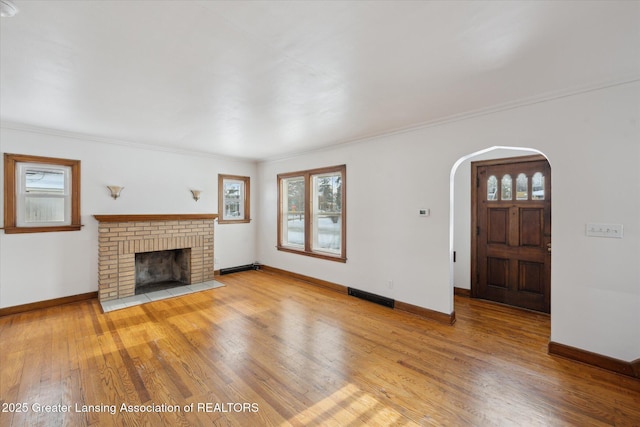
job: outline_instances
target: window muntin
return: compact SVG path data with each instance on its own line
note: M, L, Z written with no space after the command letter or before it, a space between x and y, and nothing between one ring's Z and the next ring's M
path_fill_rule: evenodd
M346 262L345 209L346 165L278 175L278 249L331 260Z
M220 174L218 177L218 183L219 187L218 191L219 215L218 221L220 224L229 223L245 223L250 221L250 178L245 176L225 175Z
M80 161L74 160L4 153L4 177L5 181L4 206L4 231L6 234L80 230Z

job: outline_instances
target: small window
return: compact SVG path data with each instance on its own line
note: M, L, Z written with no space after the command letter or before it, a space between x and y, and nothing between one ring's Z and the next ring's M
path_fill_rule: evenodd
M487 200L491 201L493 200L497 200L498 198L497 192L498 190L498 181L496 177L492 175L488 178L487 183Z
M17 233L24 233L79 230L81 228L80 221L80 161L23 155L4 154L5 180L5 220L4 229L6 234Z
M219 195L219 214L218 221L220 224L229 223L245 223L250 222L250 177L227 175L218 175Z
M278 242L277 249L340 262L346 262L346 220L345 216L346 200L345 192L346 184L346 165L284 174L278 175Z
M502 188L501 195L501 200L512 200L512 180L511 175L507 174L503 176L501 184Z
M532 178L532 200L544 200L545 198L544 182L545 178L541 172L536 172Z
M516 182L516 200L528 200L528 177L524 173L520 173L517 177Z
M16 217L17 227L27 227L57 225L71 225L70 187L69 183L71 172L71 168L67 166L51 166L27 163L17 163L17 192L18 196L16 200L17 210L21 214Z

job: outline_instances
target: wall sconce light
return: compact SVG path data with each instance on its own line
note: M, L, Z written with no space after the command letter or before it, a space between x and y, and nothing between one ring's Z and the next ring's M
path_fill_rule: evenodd
M194 200L197 201L200 199L201 190L194 190L192 189L190 190L192 194Z
M125 188L124 187L118 186L107 186L111 193L111 196L114 200L120 197L121 190Z

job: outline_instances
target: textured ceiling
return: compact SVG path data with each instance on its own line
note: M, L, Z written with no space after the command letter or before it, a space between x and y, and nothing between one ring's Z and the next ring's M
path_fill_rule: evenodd
M475 112L640 79L640 1L552 1L545 2L431 1L234 2L211 1L14 1L21 13L0 21L0 116L5 126L31 126L94 136L103 139L254 159L273 158Z

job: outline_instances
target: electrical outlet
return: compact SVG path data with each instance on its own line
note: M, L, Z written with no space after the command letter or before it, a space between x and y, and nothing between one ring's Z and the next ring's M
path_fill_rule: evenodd
M609 224L591 223L587 223L586 226L586 235L592 237L622 238L623 238L623 224Z
M394 288L394 284L393 280L388 280L387 285L389 289L393 289Z

